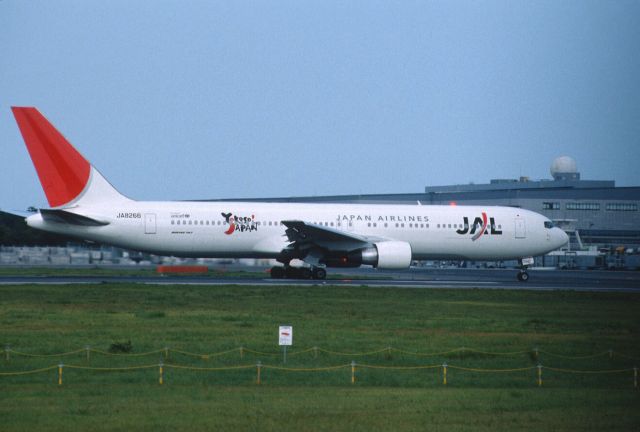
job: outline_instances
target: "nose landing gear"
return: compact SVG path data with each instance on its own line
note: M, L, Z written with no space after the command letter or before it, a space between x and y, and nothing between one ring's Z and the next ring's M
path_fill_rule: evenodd
M529 275L527 272L528 265L529 266L534 264L534 258L532 257L525 257L521 259L520 260L520 270L517 276L517 279L521 282L527 282L529 279Z
M525 282L529 280L529 275L526 270L527 269L523 269L518 273L517 278L520 282Z

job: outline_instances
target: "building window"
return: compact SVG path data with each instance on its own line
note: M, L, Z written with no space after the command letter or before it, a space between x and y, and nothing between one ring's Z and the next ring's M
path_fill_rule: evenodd
M560 203L556 202L543 202L542 205L542 209L545 210L559 210L560 208Z
M606 204L606 210L611 211L637 211L638 209L638 205L634 203L610 203Z
M566 209L569 210L587 210L596 211L600 210L600 204L598 203L567 203L566 205Z

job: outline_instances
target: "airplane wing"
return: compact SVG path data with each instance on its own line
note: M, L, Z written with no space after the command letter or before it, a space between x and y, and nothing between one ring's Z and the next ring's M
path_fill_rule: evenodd
M302 221L290 220L281 222L287 227L286 231L286 235L291 244L282 252L286 256L303 259L311 264L315 264L322 259L335 254L345 254L351 251L365 248L371 246L376 242L386 240L378 237L369 237L347 232L337 229L320 225L307 223Z
M314 224L307 223L302 221L281 221L287 227L286 234L290 242L338 242L342 243L347 242L368 243L369 241L366 237L332 228Z

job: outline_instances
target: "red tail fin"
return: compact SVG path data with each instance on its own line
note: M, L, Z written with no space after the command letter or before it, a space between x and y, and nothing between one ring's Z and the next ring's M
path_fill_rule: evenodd
M11 107L49 203L50 207L59 207L75 199L83 190L87 184L90 176L91 167L89 163L55 128L36 108L28 107Z

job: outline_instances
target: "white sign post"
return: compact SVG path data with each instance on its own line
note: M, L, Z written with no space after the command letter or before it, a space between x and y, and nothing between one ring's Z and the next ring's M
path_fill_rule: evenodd
M286 354L287 346L292 346L293 335L293 331L292 326L288 325L281 325L279 328L279 345L283 347L283 363L286 363Z

